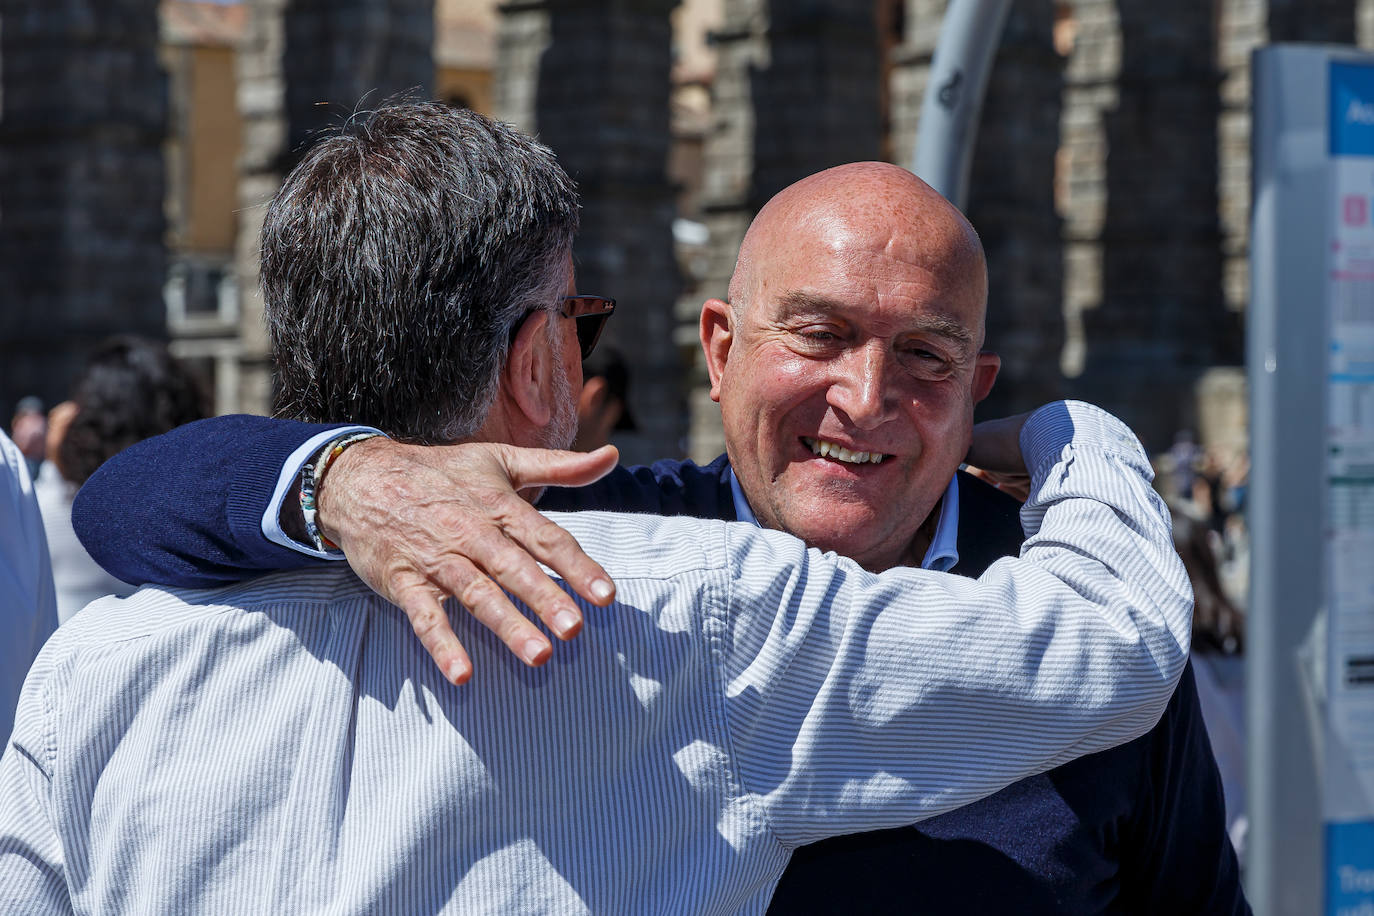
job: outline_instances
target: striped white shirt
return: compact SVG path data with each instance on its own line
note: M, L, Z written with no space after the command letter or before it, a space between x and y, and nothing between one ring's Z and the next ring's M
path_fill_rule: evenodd
M525 669L486 631L460 626L478 670L471 684L456 689L442 680L401 615L340 567L278 574L228 589L171 592L150 588L93 604L56 633L26 681L12 740L0 762L0 911L111 913L761 913L793 848L828 835L899 825L954 808L1037 771L1141 735L1156 722L1186 661L1192 597L1141 447L1119 422L1086 405L1052 406L1034 416L1021 437L1035 488L1022 517L1029 536L1022 558L998 561L978 581L918 569L873 574L784 534L737 523L591 513L556 517L618 581L617 605L585 608L587 627L543 669Z

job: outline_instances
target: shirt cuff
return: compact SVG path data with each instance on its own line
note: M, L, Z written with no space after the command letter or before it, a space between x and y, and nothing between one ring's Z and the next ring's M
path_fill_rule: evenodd
M1089 447L1130 460L1148 462L1137 439L1130 429L1116 417L1097 406L1084 402L1071 400L1050 403L1033 412L1027 419L1019 436L1025 465L1032 476L1066 457L1066 449Z
M312 545L293 539L285 533L280 524L280 513L286 498L299 498L297 482L302 469L330 442L359 432L371 432L384 435L380 430L367 426L351 426L326 430L309 439L294 450L284 463L272 497L262 517L261 529L264 536L271 542L309 556L323 559L340 560L345 559L341 550L318 550Z

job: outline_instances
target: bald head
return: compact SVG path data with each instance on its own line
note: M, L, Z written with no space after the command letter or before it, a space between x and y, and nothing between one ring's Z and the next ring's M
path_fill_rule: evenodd
M729 287L730 302L738 313L757 297L760 285L768 285L779 269L779 260L803 238L836 251L883 245L895 256L934 272L951 276L986 303L986 263L978 234L959 210L926 183L906 169L884 162L857 162L834 167L803 178L776 194L757 214L743 239Z
M719 400L731 466L757 519L765 526L789 531L812 545L844 554L873 569L920 564L928 538L926 526L968 448L974 405L987 394L998 372L997 356L982 352L987 286L984 256L976 233L956 208L910 172L889 164L870 162L840 166L803 179L780 192L759 213L745 236L730 287L730 303L710 299L703 307L701 332L715 399Z

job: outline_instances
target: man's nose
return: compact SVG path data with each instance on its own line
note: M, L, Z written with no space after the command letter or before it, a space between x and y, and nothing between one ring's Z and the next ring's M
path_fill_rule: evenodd
M867 430L873 429L894 417L897 400L896 393L892 388L892 368L886 348L875 341L867 345L855 348L835 364L836 374L826 395L829 405L842 413L854 427Z

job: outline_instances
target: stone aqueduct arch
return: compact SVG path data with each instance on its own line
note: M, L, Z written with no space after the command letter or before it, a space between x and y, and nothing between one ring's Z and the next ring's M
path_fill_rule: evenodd
M1245 300L1248 50L1267 39L1369 40L1374 34L1372 0L1322 0L1319 10L1287 0L1154 0L1147 6L1135 0L1022 0L1013 8L988 94L968 207L992 263L989 343L1005 356L996 407L1009 409L1086 389L1134 422L1155 446L1178 424L1195 422L1191 390L1209 366L1238 358L1238 322ZM618 296L626 305L606 336L630 358L642 441L626 451L631 459L679 452L684 440L683 405L690 405L692 451L705 458L721 445L714 408L702 395L694 353L692 317L701 296L722 294L747 220L770 194L801 175L840 161L887 156L906 164L944 0L724 0L699 210L711 238L693 270L680 276L672 250L673 190L667 178L671 0L512 0L501 4L496 113L539 135L560 154L585 191L584 230L576 251L583 288ZM167 87L156 63L157 0L0 0L0 302L0 413L26 392L59 399L85 346L115 329L159 334L165 326L161 148L167 120ZM340 112L315 105L431 86L433 0L248 0L251 24L238 58L238 100L246 132L240 174L239 289L254 290L256 233L262 205L311 131ZM268 377L256 294L243 293L241 408L266 408ZM1117 370L1152 378L1148 394Z
M87 347L111 333L126 331L159 335L166 321L161 292L166 261L162 242L164 169L161 152L167 114L166 86L156 58L157 8L155 0L3 0L0 4L0 407L7 431L16 399L34 393L50 404L65 397Z

